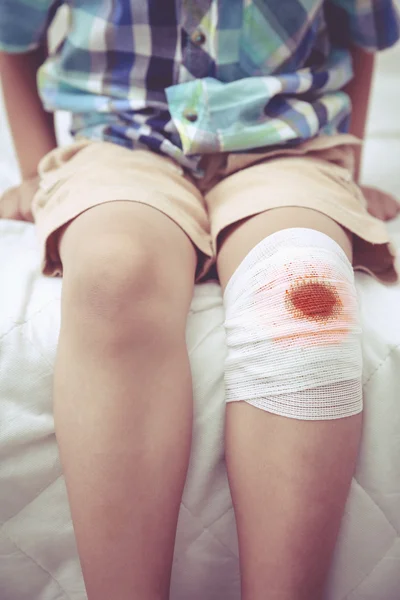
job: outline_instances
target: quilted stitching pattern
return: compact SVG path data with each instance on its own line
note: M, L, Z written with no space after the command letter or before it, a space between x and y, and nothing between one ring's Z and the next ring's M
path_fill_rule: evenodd
M7 281L7 298L15 298L24 291L21 304L0 299L0 550L0 587L2 600L43 600L84 600L84 592L54 434L51 410L51 376L59 324L60 281L50 281L39 276L37 251L31 226L18 223L0 222L0 255L12 256L6 267L0 262L0 281ZM394 324L393 306L400 306L400 289L385 287L360 274L358 287L366 333L364 344L364 386L366 411L363 441L356 476L353 482L331 575L327 600L400 600L400 454L399 450L400 410L397 391L400 362L400 321ZM224 464L223 445L224 412L222 374L225 351L221 295L218 286L210 284L197 288L187 328L187 340L193 373L195 397L193 449L179 520L172 584L172 600L229 598L239 600L239 576L236 529ZM375 302L379 292L380 306Z

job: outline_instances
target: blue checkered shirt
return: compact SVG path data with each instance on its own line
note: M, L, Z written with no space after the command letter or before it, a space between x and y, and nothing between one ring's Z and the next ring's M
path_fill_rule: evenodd
M349 97L341 90L353 76L349 48L353 43L372 52L391 46L398 40L400 25L398 0L66 0L0 0L0 50L7 52L27 52L44 43L50 23L60 5L66 5L69 13L67 36L38 72L39 91L47 110L67 110L73 114L73 133L79 137L107 140L133 148L147 148L172 157L197 174L200 157L205 153L247 151L272 146L294 144L318 135L346 132L351 109Z

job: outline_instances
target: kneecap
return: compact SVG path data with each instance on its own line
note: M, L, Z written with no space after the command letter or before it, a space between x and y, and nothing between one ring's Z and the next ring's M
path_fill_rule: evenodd
M361 331L353 268L342 248L327 235L311 229L294 228L278 232L264 239L250 252L231 277L224 294L226 339L228 349L225 368L226 401L244 401L272 413L303 420L321 420L342 418L356 414L362 411L362 372Z

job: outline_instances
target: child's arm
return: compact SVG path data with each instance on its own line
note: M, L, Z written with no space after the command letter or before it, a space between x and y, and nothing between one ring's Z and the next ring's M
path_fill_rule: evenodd
M353 108L350 131L360 138L364 138L369 96L373 72L374 60L373 53L393 46L400 38L400 4L398 0L324 0L332 35L338 47L352 48L352 53L354 68L354 77L345 90L351 97ZM386 220L393 217L399 212L400 208L395 199L391 196L374 188L362 187L363 191L368 203L368 212L381 219ZM362 147L356 152L355 179L359 180L362 152Z
M354 73L354 77L345 90L349 95L353 106L350 128L350 132L362 140L364 140L373 75L375 56L357 47L352 47L352 53ZM378 189L365 186L360 186L368 203L368 211L374 216L382 220L388 220L394 218L400 211L400 206L396 199L391 195ZM355 149L355 180L359 180L360 175L363 145Z
M354 75L353 79L344 90L349 94L352 104L352 112L350 128L350 132L362 140L364 140L368 110L374 66L374 55L363 50L357 47L353 47L352 52ZM358 181L360 173L362 150L361 145L356 152L355 179Z
M27 180L36 176L38 164L43 156L57 146L54 127L53 116L45 112L38 94L36 82L37 71L46 58L46 53L43 46L31 52L22 54L12 54L0 53L0 74L6 109L20 168L22 179Z
M22 177L22 183L18 186L7 190L0 199L0 218L32 220L31 205L38 186L37 171L38 164L44 155L57 146L53 116L45 112L38 94L36 82L37 71L46 58L46 52L42 45L36 50L22 54L8 54L0 52L0 75L7 114Z

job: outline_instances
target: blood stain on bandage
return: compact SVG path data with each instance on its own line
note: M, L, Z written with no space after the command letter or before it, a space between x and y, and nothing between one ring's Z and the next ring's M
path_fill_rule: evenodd
M286 306L289 311L295 318L306 319L316 322L324 323L336 317L341 313L343 305L339 295L333 285L326 281L319 281L313 278L301 277L291 285L291 286L285 293Z

